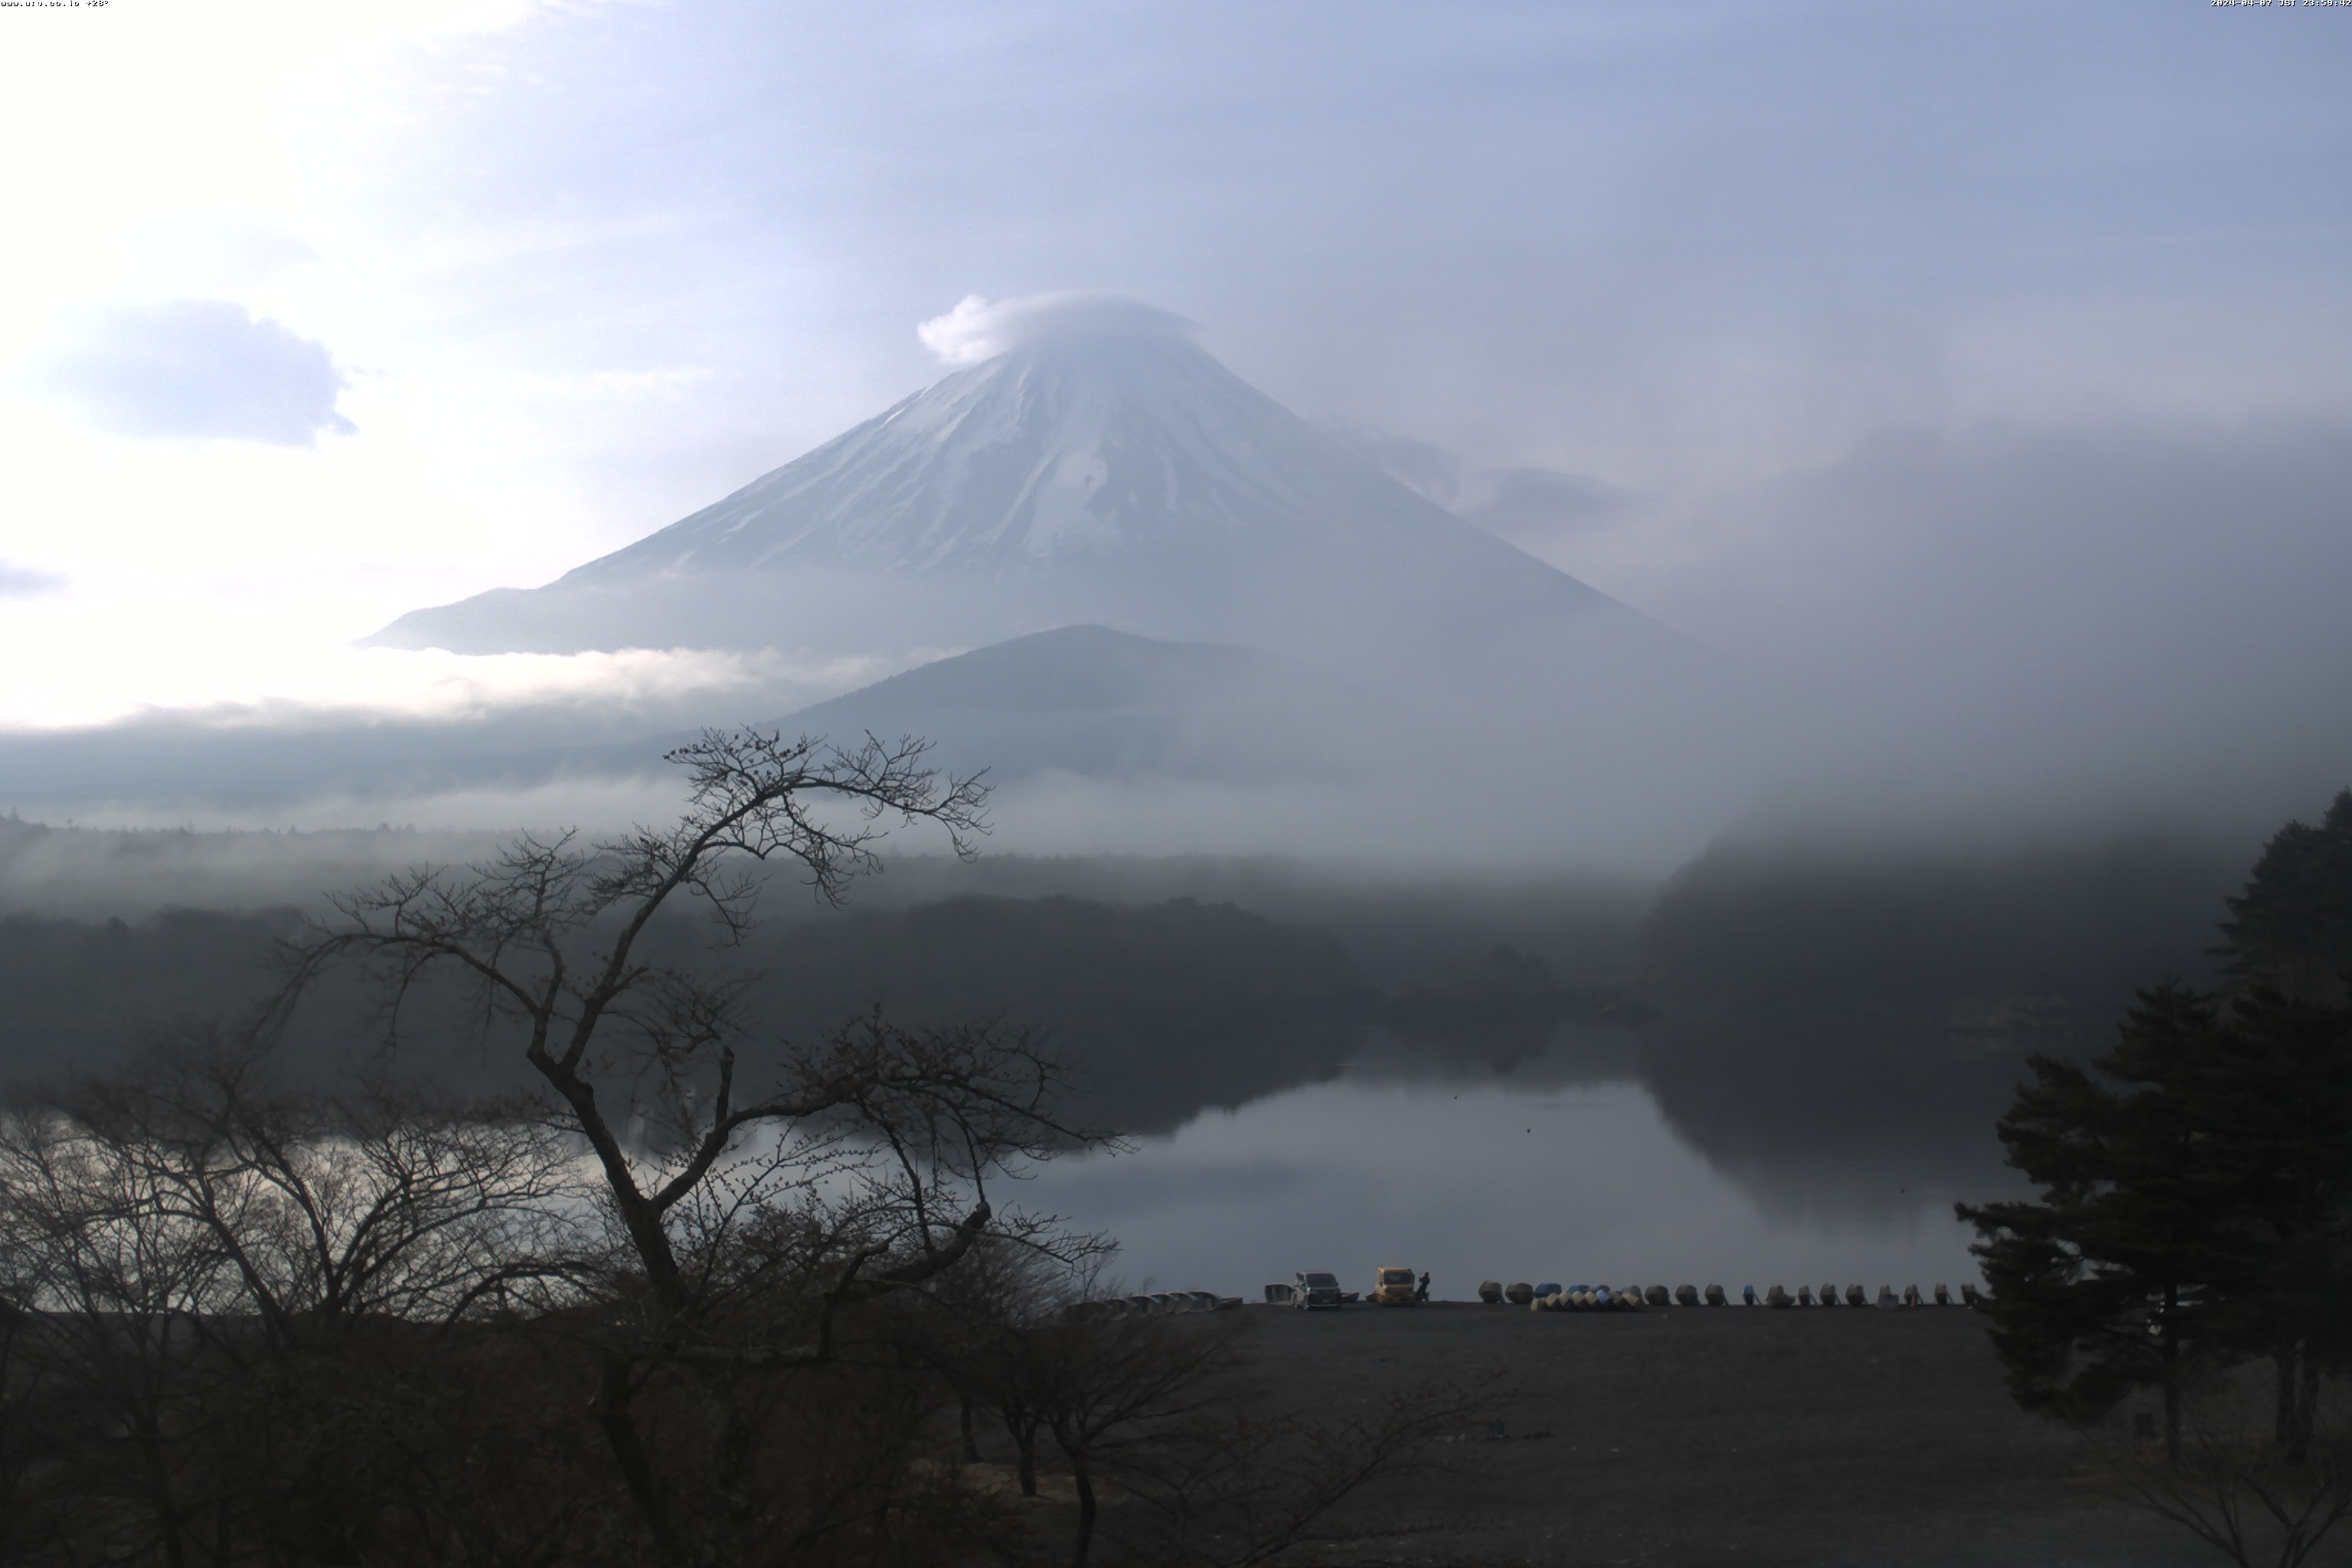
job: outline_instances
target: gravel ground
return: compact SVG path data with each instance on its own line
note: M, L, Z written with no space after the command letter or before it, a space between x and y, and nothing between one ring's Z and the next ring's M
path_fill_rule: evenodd
M1438 1447L1438 1468L1382 1485L1350 1521L1382 1531L1333 1561L1405 1564L1917 1564L1924 1568L2155 1568L2225 1561L2210 1548L2100 1493L2081 1439L2017 1411L2005 1395L1982 1319L1963 1310L1669 1309L1626 1314L1537 1313L1506 1306L1440 1301L1412 1309L1352 1308L1318 1314L1246 1307L1259 1373L1281 1397L1333 1411L1369 1407L1430 1377L1472 1383L1487 1376L1503 1437L1475 1433Z

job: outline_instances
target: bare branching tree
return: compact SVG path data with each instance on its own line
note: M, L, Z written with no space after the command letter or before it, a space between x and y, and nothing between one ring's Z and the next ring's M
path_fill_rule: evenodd
M496 1105L462 1104L428 1087L376 1075L333 1089L279 1079L266 1045L203 1034L147 1053L134 1072L85 1086L49 1109L138 1172L163 1218L205 1237L233 1278L236 1305L278 1341L318 1336L357 1318L438 1322L562 1286L581 1247L565 1200L578 1195L569 1147L541 1121Z
M887 826L934 825L965 855L982 826L980 783L934 774L919 742L842 749L740 732L681 749L689 801L677 824L601 842L523 837L481 865L413 870L342 899L288 952L282 987L249 1027L187 1030L126 1069L26 1103L0 1124L0 1554L33 1564L634 1564L1026 1562L1093 1551L1108 1486L1119 1558L1255 1562L1312 1537L1329 1510L1415 1446L1423 1421L1338 1426L1261 1415L1232 1371L1234 1320L1117 1324L1071 1313L1109 1245L1008 1204L1004 1187L1036 1162L1103 1142L1060 1110L1064 1072L1026 1033L971 1024L913 1029L877 1012L803 1042L755 1038L737 956L778 869L838 903ZM331 973L372 983L382 1028L325 1077L293 1074L277 1043ZM444 1026L455 995L479 1047L516 1064L529 1089L505 1101L462 1102L415 1077L406 1044ZM1048 1462L1076 1479L1076 1536L969 1467L941 1456L958 1414L964 1456L985 1413L1015 1439L1027 1491Z
M818 898L838 903L856 875L877 868L876 842L890 826L932 825L965 857L984 827L982 784L930 769L919 740L831 749L806 737L715 731L669 756L688 772L688 807L675 826L584 845L570 835L518 839L495 859L460 870L418 869L336 902L336 916L295 950L280 1016L331 964L357 961L381 982L395 1045L405 1002L431 982L458 981L487 1043L514 1051L546 1091L549 1123L583 1146L612 1238L596 1310L580 1320L598 1359L595 1407L617 1469L661 1556L674 1562L736 1560L743 1541L784 1530L759 1483L764 1458L798 1417L773 1395L773 1376L839 1363L843 1310L930 1289L985 1238L1065 1251L1049 1223L999 1211L993 1184L1023 1165L1088 1141L1055 1110L1062 1073L1025 1036L971 1026L914 1031L873 1016L811 1045L752 1041L742 1018L746 980L724 962L751 929L771 862L795 869ZM656 1452L641 1417L685 1404L710 1414L709 1450ZM700 916L707 942L683 952L673 938L683 916Z
M571 836L519 838L494 860L457 872L421 868L336 901L341 920L301 946L289 1000L320 967L348 955L364 959L389 985L394 1007L426 977L454 973L476 998L483 1026L519 1025L523 1059L568 1110L567 1125L590 1145L614 1211L640 1260L657 1311L682 1309L686 1281L664 1220L751 1131L763 1123L802 1121L844 1109L858 1061L802 1062L789 1079L751 1093L740 1082L740 981L704 963L667 963L646 953L647 927L671 906L690 906L714 924L719 945L737 944L752 925L764 861L795 861L818 896L837 902L856 873L873 868L884 816L939 824L961 855L983 828L984 791L977 778L943 779L922 764L923 742L828 751L811 739L713 731L669 756L689 771L688 808L674 826L583 847ZM683 1157L645 1172L624 1143L630 1115L658 1115ZM901 1093L922 1095L934 1064L906 1054L888 1071Z
M2186 1392L2181 1403L2182 1439L2174 1457L2156 1443L2109 1427L2094 1441L2103 1471L2122 1499L2202 1541L2241 1568L2294 1568L2321 1560L2320 1552L2352 1518L2352 1428L2339 1387L2332 1379L2316 1386L2314 1427L2300 1452L2278 1442L2271 1408L2242 1370L2210 1374Z
M32 1104L0 1122L0 1240L25 1331L13 1349L10 1390L50 1405L43 1475L74 1498L61 1547L181 1563L197 1548L221 1563L265 1535L303 1555L351 1543L382 1512L381 1499L352 1475L374 1472L415 1412L383 1379L403 1336L530 1300L542 1306L577 1293L568 1279L581 1215L570 1150L544 1126L378 1079L343 1093L278 1080L263 1047L197 1036L151 1050L131 1070Z
M12 1310L8 1392L12 1446L37 1439L16 1457L26 1474L16 1499L19 1532L34 1517L44 1520L52 1548L70 1542L122 1560L153 1557L175 1566L189 1560L192 1526L211 1491L200 1454L216 1426L222 1367L205 1352L215 1324L237 1304L234 1276L212 1237L175 1214L135 1154L68 1119L35 1110L13 1112L0 1122L0 1253L7 1257ZM69 1530L66 1513L94 1515L97 1529Z

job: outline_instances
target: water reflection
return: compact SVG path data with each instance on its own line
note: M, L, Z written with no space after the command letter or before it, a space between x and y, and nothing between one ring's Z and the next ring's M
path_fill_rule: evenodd
M1876 1016L1751 1017L1658 1024L1644 1031L1641 1076L1675 1131L1775 1215L1866 1218L1906 1211L1924 1196L1941 1204L2016 1190L1993 1131L2024 1073L2023 1050L1955 1039L1934 1024Z
M1306 1268L1333 1268L1349 1281L1387 1262L1432 1270L1440 1294L1465 1295L1480 1278L1726 1284L1929 1283L1975 1278L1951 1201L2010 1188L1991 1129L2020 1072L2017 1053L1957 1046L1931 1026L1887 1019L1748 1019L1653 1025L1641 1031L1564 1027L1542 1038L1407 1040L1381 1030L1360 1031L1341 1061L1327 1036L1297 1054L1289 1084L1189 1115L1125 1154L1057 1163L1023 1194L1024 1201L1120 1237L1129 1278L1244 1292ZM1261 1086L1288 1055L1264 1039L1248 1058Z

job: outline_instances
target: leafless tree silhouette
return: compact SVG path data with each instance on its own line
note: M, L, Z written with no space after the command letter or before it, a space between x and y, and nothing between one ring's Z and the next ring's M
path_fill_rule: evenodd
M889 826L935 826L966 857L984 826L982 782L938 774L917 739L843 749L754 731L713 732L669 755L688 773L688 807L675 825L583 846L572 836L518 838L496 859L458 871L420 868L352 896L291 954L285 1008L329 965L357 960L381 983L395 1042L404 1002L429 979L457 978L487 1042L513 1048L549 1093L551 1123L586 1146L614 1244L593 1323L600 1367L594 1406L620 1473L662 1555L677 1562L726 1560L751 1535L780 1528L759 1503L762 1424L782 1421L754 1379L839 1362L843 1309L922 1289L961 1263L985 1236L1045 1250L1085 1251L1042 1220L998 1211L992 1184L1017 1167L1088 1141L1055 1109L1063 1074L1026 1036L971 1025L913 1031L872 1016L814 1045L760 1047L740 1022L744 982L722 960L752 927L769 861L793 866L818 897L838 903L855 876L878 867L874 845ZM687 1466L657 1457L637 1417L646 1399L665 1407L685 1399L719 1412L710 1447ZM706 951L676 957L652 935L656 922L692 913L705 921Z

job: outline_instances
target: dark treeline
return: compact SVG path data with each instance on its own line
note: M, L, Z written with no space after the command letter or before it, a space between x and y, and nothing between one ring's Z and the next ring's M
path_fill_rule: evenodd
M1817 835L1727 838L1677 872L1661 890L1640 931L1639 994L1662 1014L1643 1027L1640 1074L1676 1132L1765 1200L1785 1207L1897 1211L1925 1186L1958 1195L2014 1185L1990 1131L2034 1051L2071 1059L2092 1054L2150 976L2211 977L2225 896L2243 875L2242 854L2202 839L2145 834L1973 845L1856 837L1843 843Z
M1144 1133L1331 1074L1369 1049L1403 1052L1441 1074L1507 1074L1544 1054L1590 1056L1591 1028L1627 1031L1605 1070L1645 1083L1683 1137L1769 1198L1801 1205L1895 1203L1921 1180L1979 1191L2000 1173L1987 1127L2032 1049L2085 1056L2147 974L2210 975L2229 857L2188 840L2143 836L1979 855L1953 846L1873 855L1745 837L1710 849L1657 893L1591 878L1374 875L1256 858L898 858L837 911L787 879L765 892L773 919L718 961L747 981L743 1015L762 1038L809 1040L882 1006L894 1019L1000 1019L1039 1030L1073 1070L1073 1095L1101 1122ZM232 1020L268 988L274 944L301 929L294 909L0 917L0 1063L17 1083L108 1060L192 1019ZM391 831L361 836L88 835L95 864L170 876L191 864L367 863L458 847ZM513 1086L513 1064L477 1051L464 1012L426 986L409 998L402 1067L482 1090ZM289 1063L323 1062L383 1036L383 1020L363 990L330 976L285 1042ZM700 951L707 928L665 918L647 939L676 956ZM77 865L77 834L44 837L50 876Z
M796 1028L823 1027L875 1005L919 1017L1017 1016L1029 1022L1076 1029L1150 1020L1242 1025L1360 1020L1375 1001L1371 986L1337 938L1277 923L1229 904L1202 904L1187 898L1157 904L1119 905L1060 896L1029 900L969 897L920 905L897 914L858 914L835 921L803 924L750 954L762 974L754 992L763 1013Z
M1231 904L1273 921L1335 936L1374 987L1391 994L1409 990L1446 969L1480 961L1499 944L1538 957L1561 986L1623 991L1634 983L1641 925L1654 889L1631 878L1537 869L1514 873L1336 866L1277 857L1041 857L990 853L969 864L937 856L893 861L889 874L860 890L861 908L895 910L964 894L1024 899L1066 895L1118 905L1189 898L1202 903Z
M961 898L903 910L760 927L723 953L709 953L710 929L692 918L662 919L646 932L646 948L675 963L703 962L740 979L743 1026L770 1041L820 1039L877 1009L910 1026L968 1018L1012 1020L1051 1039L1079 1066L1077 1092L1098 1119L1136 1131L1158 1131L1209 1104L1230 1105L1330 1070L1346 1056L1355 1030L1380 1018L1382 1001L1334 938L1277 924L1224 904L1110 905L1072 899ZM133 922L0 916L0 982L11 1002L0 1014L0 1058L21 1084L122 1058L144 1041L199 1019L228 1024L257 1008L278 980L284 947L307 929L296 910L240 914L173 910ZM479 1052L471 1016L447 984L421 985L404 1000L400 1064L477 1092L513 1087L515 1064ZM323 976L281 1045L283 1066L327 1068L386 1039L387 1018L373 994L349 975Z
M1328 865L1274 856L1033 856L991 852L973 861L921 852L890 856L884 874L861 882L850 912L891 912L964 896L1023 900L1064 896L1123 906L1183 900L1237 906L1276 922L1335 935L1379 988L1393 991L1433 969L1475 958L1503 942L1539 954L1565 984L1626 985L1635 968L1636 932L1653 889L1633 879L1540 870L1511 875ZM66 827L0 816L0 913L137 922L166 909L191 908L247 912L282 908L314 909L321 890L354 885L418 864L465 864L498 849L498 835L398 828L272 832ZM767 918L781 924L827 921L842 913L789 884L771 892Z
M1330 1077L1369 1051L1409 1069L1472 1079L1573 1061L1649 1088L1681 1135L1769 1196L1868 1206L1899 1200L1888 1166L1979 1184L1997 1172L1998 1152L1986 1131L2020 1070L2019 1044L1958 1028L1939 1007L1918 1018L1870 1012L1664 1010L1613 991L1564 985L1543 958L1505 943L1435 969L1384 996L1338 941L1225 905L971 898L761 927L737 952L707 954L708 929L686 920L655 927L649 945L679 961L705 958L749 977L741 1017L757 1038L813 1041L876 1009L909 1025L979 1018L1033 1027L1071 1068L1070 1095L1092 1121L1144 1134L1171 1129L1195 1114ZM132 922L0 919L0 971L14 1005L0 1012L0 1044L17 1082L58 1078L124 1057L190 1020L231 1021L254 1006L273 981L277 945L304 929L292 911L243 915L175 911ZM520 1081L513 1060L481 1051L462 999L435 984L410 994L395 1067L472 1093L512 1089ZM387 1021L373 995L348 975L323 976L280 1047L286 1070L324 1070L384 1040Z
M1363 1026L1379 1016L1381 1000L1336 938L1283 925L1229 905L1184 900L1123 906L1064 897L1023 900L970 897L835 921L805 923L776 939L747 995L747 1006L782 1033L805 1037L866 1010L920 1023L961 1017L1017 1021L1042 1033L1073 1065L1073 1094L1097 1120L1138 1133L1165 1131L1208 1106L1230 1107L1338 1069Z
M2048 1032L2054 1006L2089 1018L2095 1034L2151 973L2210 980L2218 900L2233 884L2235 855L2196 839L2141 835L1985 850L1916 845L1878 851L1762 837L1726 839L1654 889L1594 878L1349 874L1296 862L1252 858L904 858L860 887L855 907L835 912L793 887L771 893L773 921L738 962L791 977L773 1016L790 1028L825 1027L879 1001L944 1013L989 1012L1087 1028L1133 1017L1278 1021L1378 994L1447 1026L1459 1011L1589 1022L1615 1003L1636 1002L1626 1021L1656 1012L1904 1013L1999 1033ZM128 1018L217 1012L248 986L246 977L319 889L413 865L473 858L481 845L403 833L301 836L72 833L0 822L0 837L43 848L37 889L0 869L13 913L0 916L0 971L42 1028L0 1019L6 1061L37 1066L43 1039L75 1031L75 1049Z
M1726 840L1670 878L1642 925L1643 985L1686 1006L1760 1007L1801 1012L1959 1010L1959 1021L2012 1001L2058 999L2105 1022L2152 973L2195 980L2213 974L2217 912L2243 869L2241 854L2226 847L2187 838L2149 834L2021 845L1839 844L1826 840Z
M0 915L0 1059L16 1080L43 1077L121 1055L152 1035L198 1020L226 1020L249 1010L271 983L269 966L277 944L299 931L300 920L291 910L248 913L175 909L137 920L52 918L24 914Z

